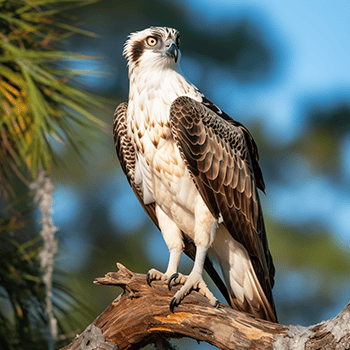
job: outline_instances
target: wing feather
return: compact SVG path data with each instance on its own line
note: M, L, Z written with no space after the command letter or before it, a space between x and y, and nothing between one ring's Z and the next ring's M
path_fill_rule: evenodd
M159 228L157 218L155 212L155 203L151 203L146 205L144 204L142 190L140 186L135 183L135 173L136 157L135 148L131 139L128 135L127 130L126 115L128 104L124 102L120 104L115 111L114 115L113 126L114 141L118 158L123 171L127 177L129 183L142 206L155 225Z
M260 284L273 310L274 310L274 303L271 290L274 283L274 269L270 252L269 252L264 224L257 188L264 191L265 187L258 161L257 149L253 139L245 127L233 120L217 108L210 108L210 103L206 98L202 104L188 97L182 96L173 101L170 111L170 125L173 137L202 197L209 209L216 218L222 217L224 225L235 240L243 245L251 258L252 264Z

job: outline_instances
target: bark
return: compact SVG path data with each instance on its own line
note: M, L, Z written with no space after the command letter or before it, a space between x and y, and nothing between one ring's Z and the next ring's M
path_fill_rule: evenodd
M108 272L105 277L95 279L94 284L118 286L124 290L87 329L61 350L124 349L138 349L150 343L157 343L163 338L177 338L188 337L207 342L221 349L271 349L275 350L300 349L312 350L319 349L350 349L350 302L335 318L310 327L292 326L287 326L258 319L250 315L235 310L221 303L218 309L213 308L204 297L194 290L175 309L174 313L170 312L169 305L172 297L179 287L173 287L170 292L163 282L153 281L151 287L147 284L145 275L134 273L118 263L119 272Z

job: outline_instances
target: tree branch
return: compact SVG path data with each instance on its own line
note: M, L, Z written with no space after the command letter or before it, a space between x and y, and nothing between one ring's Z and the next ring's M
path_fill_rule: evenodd
M286 326L258 319L250 315L235 310L223 304L217 309L213 308L205 297L194 291L184 299L172 315L169 308L170 301L178 287L173 287L171 291L161 281L154 281L150 288L147 283L145 275L132 272L117 262L119 272L108 272L105 277L96 279L94 283L102 285L112 285L122 287L124 292L115 299L102 314L67 346L61 350L124 349L138 349L150 343L154 343L163 338L177 338L188 337L207 342L221 349L274 349L278 350L297 349L305 349L309 350L320 349L350 349L350 302L337 317L311 327L291 326Z

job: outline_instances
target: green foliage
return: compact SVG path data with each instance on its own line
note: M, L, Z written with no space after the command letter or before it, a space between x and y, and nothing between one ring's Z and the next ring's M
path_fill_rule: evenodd
M33 208L27 206L28 203L32 203L30 196L26 195L20 199L18 205L8 206L0 215L0 245L1 249L0 260L0 345L1 349L47 349L47 316L45 312L45 301L46 295L45 286L41 277L40 260L39 254L42 249L42 239L39 235L33 238L27 233L30 223L27 218ZM68 334L80 324L70 313L78 312L86 317L86 314L90 315L89 308L74 297L72 290L63 284L59 278L60 273L56 268L53 284L53 299L54 313L58 321L59 333L65 338L64 334ZM70 310L69 316L66 308Z
M0 188L5 195L11 194L12 170L27 184L29 178L36 178L40 166L49 171L57 157L51 143L54 138L62 143L71 145L77 153L83 144L80 133L93 133L95 126L103 127L103 123L88 111L93 106L102 107L101 101L81 89L73 79L82 72L59 68L64 60L78 60L92 58L83 55L66 52L61 50L64 39L75 33L93 36L93 34L69 23L73 20L64 15L64 11L74 7L92 3L97 0L69 1L35 0L31 1L19 0L0 1L0 112L1 116L0 127Z
M59 158L53 146L53 139L69 147L79 154L82 147L86 146L86 135L94 138L98 128L104 127L104 123L91 113L92 108L99 109L103 107L102 100L85 91L75 79L84 72L62 68L67 60L95 59L93 57L67 52L64 45L67 38L74 34L97 37L92 33L76 26L77 18L67 14L68 10L93 3L99 0L0 0L0 191L3 201L11 204L0 215L0 349L47 349L49 337L45 309L46 293L41 274L39 253L42 249L41 236L36 236L35 229L26 218L33 209L26 206L33 201L26 187L33 179L37 178L39 170L43 168L50 173L53 165ZM74 297L69 289L57 279L57 271L53 284L53 304L60 334L66 334L78 325L72 317L67 317L66 306L72 311L78 308L86 310ZM21 190L28 195L19 197Z
M0 279L1 283L0 288L0 337L2 340L1 349L24 349L24 344L28 344L29 348L35 343L38 349L47 347L43 332L45 329L45 314L44 309L45 291L44 286L40 278L39 266L40 266L38 255L40 251L40 237L28 240L20 244L18 234L27 224L20 214L16 214L12 211L8 211L7 213L0 216L0 244L1 248L0 261ZM28 208L22 211L28 211Z
M324 110L318 107L311 108L309 112L310 116L310 131L307 139L302 140L296 147L301 153L305 154L309 161L317 171L322 171L332 176L336 176L336 172L340 172L339 158L341 154L342 141L348 135L350 128L350 106L342 102L337 106Z
M314 269L315 271L319 271L326 283L332 275L337 274L347 275L350 269L350 264L347 250L339 245L329 233L325 229L314 224L314 228L308 227L307 235L303 228L291 227L272 222L268 219L266 222L267 229L270 235L270 244L274 254L274 260L277 265L290 265L297 269L307 266Z

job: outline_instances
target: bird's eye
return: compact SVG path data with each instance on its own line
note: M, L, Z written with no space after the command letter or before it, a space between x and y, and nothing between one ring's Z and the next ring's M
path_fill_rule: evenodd
M148 45L152 47L156 45L158 41L158 39L157 38L153 36L148 36L150 37L147 37L146 41Z

